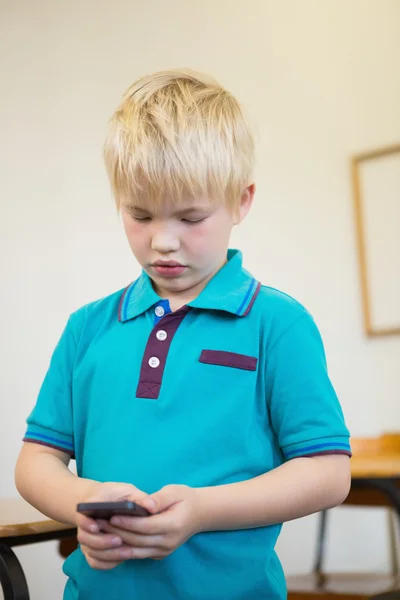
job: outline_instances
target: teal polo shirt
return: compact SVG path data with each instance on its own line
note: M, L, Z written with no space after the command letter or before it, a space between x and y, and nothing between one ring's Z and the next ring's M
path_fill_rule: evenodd
M128 482L151 494L167 484L184 484L195 487L220 485L252 479L296 457L335 453L350 454L349 435L335 391L328 376L321 337L311 315L288 295L259 284L242 266L242 253L231 249L227 262L194 301L172 313L167 300L159 298L145 272L124 290L85 306L72 315L56 348L35 407L28 420L25 440L57 448L75 456L78 475L96 480ZM249 530L198 533L164 560L131 560L110 571L91 570L79 549L67 559L63 568L68 577L64 600L118 600L125 598L141 600L281 600L287 596L282 569L274 550L281 524Z

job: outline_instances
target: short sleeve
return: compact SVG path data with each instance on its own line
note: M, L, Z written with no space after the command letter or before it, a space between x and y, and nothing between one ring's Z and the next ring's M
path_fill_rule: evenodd
M48 370L41 387L36 404L27 421L28 425L24 440L52 447L74 455L74 443L72 405L72 378L77 345L73 314L69 320L59 341L53 353Z
M266 379L269 390L268 398L271 422L285 460L303 456L330 454L346 454L351 456L349 434L338 398L328 375L324 348L320 334L311 316L306 312L287 328L273 344L267 356Z

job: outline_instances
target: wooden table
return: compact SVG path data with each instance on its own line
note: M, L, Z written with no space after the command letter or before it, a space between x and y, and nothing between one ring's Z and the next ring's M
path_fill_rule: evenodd
M29 600L29 593L24 572L12 548L18 546L52 540L67 538L76 535L76 529L71 526L60 523L47 518L20 498L0 499L0 582L4 595L4 600Z
M351 460L351 469L352 481L350 493L346 502L349 503L361 504L367 506L380 506L385 505L393 507L397 513L400 522L400 453L387 453L374 456L356 455ZM357 498L357 502L353 501Z
M351 460L351 468L352 478L358 479L371 478L400 478L400 454L396 453L388 453L375 456L367 456L363 455L359 456L355 455Z

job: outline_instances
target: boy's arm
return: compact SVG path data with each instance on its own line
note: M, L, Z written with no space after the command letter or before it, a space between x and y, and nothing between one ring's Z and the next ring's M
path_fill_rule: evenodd
M74 475L68 468L70 457L68 453L42 445L26 442L22 448L17 463L15 477L18 490L25 499L43 513L56 520L78 527L78 541L89 565L97 569L105 570L112 569L131 556L130 549L125 546L121 538L101 532L96 521L76 512L76 505L83 501L114 501L130 496L140 503L148 496L131 484L114 482L101 483Z
M144 505L153 513L161 513L174 507L177 513L179 503L187 504L189 520L195 531L230 530L253 528L272 525L295 519L339 505L345 500L349 492L351 480L349 456L330 455L296 458L287 462L267 473L246 481L210 487L194 488L176 485L167 486L149 497ZM154 507L147 502L155 501Z
M44 514L60 522L76 525L76 504L80 501L94 492L99 483L92 480L80 478L73 474L68 468L70 457L68 453L39 444L26 442L22 448L17 463L15 473L15 480L18 491L24 499Z
M349 492L351 479L349 457L344 455L326 455L313 457L295 458L267 473L247 481L214 487L200 488L196 491L198 506L199 521L202 530L222 530L250 528L285 522L342 504Z

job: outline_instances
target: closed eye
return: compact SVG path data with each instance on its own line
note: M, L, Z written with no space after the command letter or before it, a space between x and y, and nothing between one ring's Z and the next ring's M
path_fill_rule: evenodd
M200 223L204 221L205 221L206 217L198 219L195 220L193 219L182 219L182 223L183 222L189 225L195 225Z
M138 222L147 222L151 220L151 218L149 217L142 217L132 216L135 221Z

